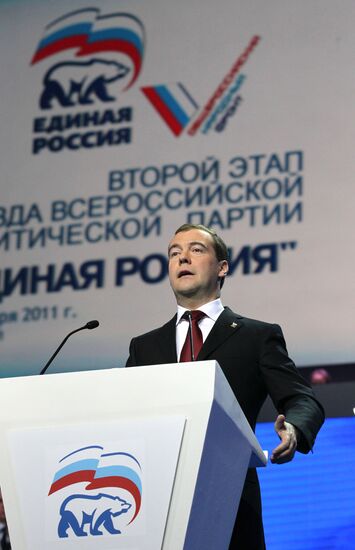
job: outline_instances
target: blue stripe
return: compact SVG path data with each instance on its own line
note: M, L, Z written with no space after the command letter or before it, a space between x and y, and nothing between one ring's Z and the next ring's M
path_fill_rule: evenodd
M128 479L134 483L138 488L141 494L142 490L142 486L141 481L138 475L130 468L123 466L118 466L112 465L114 466L99 467L96 472L95 479L106 477L123 477Z
M166 86L159 85L161 86L155 86L155 90L159 96L162 100L169 108L183 128L187 125L190 119L185 112L177 102Z
M99 461L96 459L84 459L86 460L81 460L71 464L67 466L56 472L53 481L54 482L63 477L70 474L78 471L91 470L96 470L97 465Z
M82 35L89 34L91 29L92 23L78 23L80 24L71 25L66 27L47 36L40 41L38 48L38 50L59 40L65 38L76 35Z
M91 32L88 43L93 43L97 41L115 39L120 40L124 40L133 44L142 55L143 50L143 46L142 42L137 34L132 31L128 29L120 28L111 28L103 30Z
M138 461L134 456L128 453L124 452L115 452L111 453L105 453L101 455L102 459L103 457L112 456L127 456L133 460L137 463L140 469L141 469L140 463Z

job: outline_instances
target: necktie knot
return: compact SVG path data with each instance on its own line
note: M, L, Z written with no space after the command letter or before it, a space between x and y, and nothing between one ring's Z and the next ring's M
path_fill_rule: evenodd
M190 315L191 315L192 322L197 323L204 317L207 315L203 312L199 310L193 310L191 311L186 311L183 316L183 318L188 320Z

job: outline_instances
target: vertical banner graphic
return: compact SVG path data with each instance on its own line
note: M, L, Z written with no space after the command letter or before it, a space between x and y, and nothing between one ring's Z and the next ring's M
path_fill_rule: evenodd
M230 272L223 291L223 303L244 315L282 324L291 354L300 366L354 362L355 342L352 334L354 282L353 148L354 132L352 121L354 76L351 70L355 39L350 16L354 3L344 0L341 11L333 0L291 2L278 0L246 2L225 0L222 6L211 0L130 2L105 0L88 4L83 0L57 2L0 2L1 121L0 136L1 173L0 200L0 373L2 377L38 373L65 334L92 319L100 320L100 329L93 333L82 332L70 340L51 366L51 371L124 367L131 337L154 328L171 317L176 309L168 281L167 244L176 228L185 222L211 225L224 238L230 250Z

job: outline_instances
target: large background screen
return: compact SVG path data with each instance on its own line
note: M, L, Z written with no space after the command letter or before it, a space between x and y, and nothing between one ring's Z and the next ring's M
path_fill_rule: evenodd
M176 227L186 222L202 223L215 227L230 247L230 274L223 292L223 303L244 315L282 324L291 354L300 366L354 362L355 340L353 336L354 254L353 136L354 44L352 0L332 0L270 1L202 0L99 1L67 0L60 1L0 1L0 116L0 256L0 375L36 374L66 333L94 318L100 319L100 330L83 333L70 340L52 369L70 370L124 366L131 337L162 324L175 313L175 304L167 279L166 246Z

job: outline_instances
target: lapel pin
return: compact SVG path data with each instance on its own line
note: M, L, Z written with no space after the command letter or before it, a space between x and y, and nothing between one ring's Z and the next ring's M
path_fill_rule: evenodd
M235 322L234 321L231 325L230 324L231 328L235 328L239 325Z

